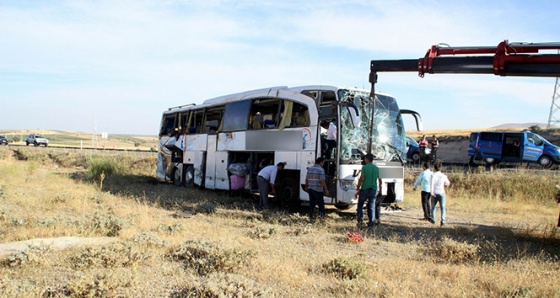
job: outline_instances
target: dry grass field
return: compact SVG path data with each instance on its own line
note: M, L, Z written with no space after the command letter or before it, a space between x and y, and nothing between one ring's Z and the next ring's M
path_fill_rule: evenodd
M41 134L49 140L49 147L91 148L104 149L117 149L122 150L157 151L157 146L158 140L156 136L140 136L109 134L107 138L102 138L101 134L95 135L91 133L67 131L41 130L0 130L0 135L6 136L10 140L12 145L21 146L25 146L25 141L27 136L32 133L37 133Z
M521 169L505 172L486 172L480 169L468 174L461 171L448 173L452 184L448 193L448 226L440 227L421 220L420 193L412 191L413 173L407 174L406 201L400 205L402 212L383 212L382 224L371 231L359 230L363 242L351 242L347 232L355 230L355 210L341 211L329 209L326 219L310 224L305 212L293 213L277 209L264 213L257 211L254 197L207 190L188 189L154 181L156 153L98 152L38 147L1 146L0 153L0 250L25 244L22 249L0 254L0 297L560 297L560 233L557 228L558 206L554 200L555 186L559 179L557 171L535 173Z

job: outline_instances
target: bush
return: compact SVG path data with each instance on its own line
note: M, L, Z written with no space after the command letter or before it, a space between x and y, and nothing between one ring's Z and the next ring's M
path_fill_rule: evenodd
M21 252L15 253L9 256L6 261L9 266L14 267L21 266L25 264L43 264L45 259L45 255L51 251L48 247L44 246L40 246L32 245L25 250Z
M130 240L135 243L149 247L163 247L168 245L168 241L162 240L156 235L151 233L139 233L141 234L137 234Z
M186 229L182 224L178 223L174 224L170 224L172 225L166 224L160 224L157 229L157 231L161 231L167 234L172 235L176 235L183 231L187 230Z
M119 236L120 232L126 225L126 221L121 218L114 215L100 212L96 212L93 214L88 214L84 223L83 226L84 231L89 231L95 234L105 236L112 237Z
M108 176L114 174L121 174L125 172L125 166L120 162L112 158L103 158L99 159L93 159L90 163L88 167L87 174L87 178L92 181L99 181L102 176Z
M436 242L432 245L426 251L427 254L432 255L444 262L448 262L456 264L469 262L477 260L478 256L479 246L477 245L457 241L450 238L445 237L441 240Z
M210 214L214 214L216 211L216 207L214 204L207 202L206 202L196 206L195 211L198 213Z
M186 288L171 294L171 297L175 298L192 297L251 297L268 297L272 296L269 290L258 286L256 282L243 276L234 274L218 274L206 279L202 282L195 282L194 286Z
M323 272L334 276L338 278L345 279L355 279L365 274L366 267L361 260L357 260L343 257L339 257L323 265Z
M73 297L118 297L117 293L120 288L126 286L126 283L111 275L103 274L96 274L93 276L85 276L72 280L67 287L64 287L55 292L56 294L60 293L69 293ZM43 297L49 297L48 295Z
M195 269L200 276L205 276L213 272L235 272L241 269L250 263L250 257L254 254L249 251L244 251L237 249L223 249L219 246L206 241L200 242L194 240L190 240L170 253L169 256L172 260L180 261L184 261L185 267Z
M267 239L269 238L276 233L276 229L273 227L256 227L251 230L247 232L248 237L252 238L253 239Z
M116 243L105 247L86 247L83 251L72 256L69 259L72 267L79 270L83 270L93 268L109 268L128 267L145 258L145 257L134 248L127 244Z

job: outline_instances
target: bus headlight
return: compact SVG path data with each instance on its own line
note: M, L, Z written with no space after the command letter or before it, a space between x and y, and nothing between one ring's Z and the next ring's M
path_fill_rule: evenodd
M352 188L354 184L354 180L340 180L341 189L344 191L347 191Z

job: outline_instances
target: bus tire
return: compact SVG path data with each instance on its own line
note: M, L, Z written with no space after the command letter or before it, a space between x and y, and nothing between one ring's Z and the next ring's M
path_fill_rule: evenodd
M337 203L334 205L337 209L342 210L346 210L350 208L351 206L350 204L346 203Z
M183 182L183 174L182 165L180 165L176 167L175 166L172 177L173 181L173 184L177 186L182 186Z
M538 162L541 166L545 168L549 168L552 164L552 160L550 156L546 155L542 155L538 160Z
M188 166L183 177L184 177L184 185L187 187L193 187L194 185L194 168L191 164L190 166Z
M292 177L285 177L281 182L279 186L278 193L281 207L291 210L297 210L301 205L299 197L299 187L297 181Z

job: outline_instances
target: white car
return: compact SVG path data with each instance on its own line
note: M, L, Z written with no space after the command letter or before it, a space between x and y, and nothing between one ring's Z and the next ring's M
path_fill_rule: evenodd
M44 145L45 147L48 146L49 140L44 137L40 134L29 134L26 140L26 144L28 147L31 143L32 144L35 146Z

